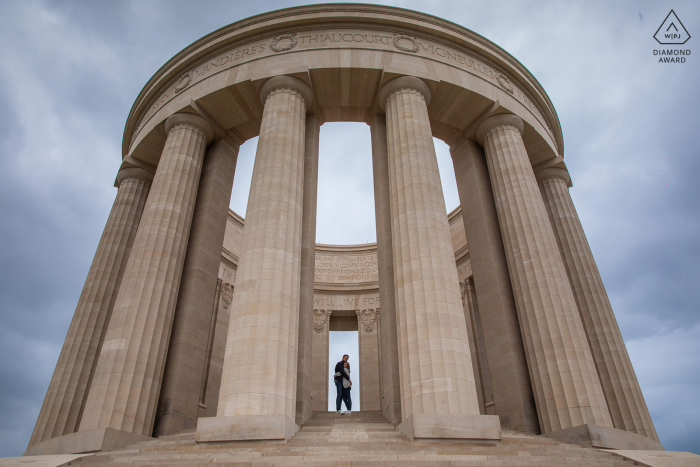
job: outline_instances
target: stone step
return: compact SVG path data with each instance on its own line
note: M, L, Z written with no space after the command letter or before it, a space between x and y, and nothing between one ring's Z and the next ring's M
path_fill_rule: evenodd
M339 430L355 431L360 430L364 430L368 432L385 431L394 431L395 429L391 424L364 424L362 425L338 424L336 425L314 425L310 426L306 425L299 431L304 432L316 432L320 433Z
M498 467L563 467L592 466L619 467L632 466L637 464L609 453L565 443L535 435L504 430L502 441L410 441L381 416L381 412L357 412L342 416L332 412L315 412L307 424L288 442L247 442L199 444L194 443L194 432L175 434L135 444L123 450L104 453L76 460L70 464L82 467L152 467L159 466L256 467L279 466L288 467L347 466L356 465L402 467L466 466Z
M180 466L205 465L209 466L224 465L228 466L245 465L258 467L269 466L291 466L307 467L333 465L352 466L350 465L407 467L414 466L470 466L501 467L512 466L531 467L562 466L565 462L566 467L589 466L604 466L619 467L636 465L627 461L620 462L615 460L602 458L596 459L559 459L545 458L536 456L516 458L505 456L411 456L356 455L344 456L341 460L336 456L299 456L295 457L273 456L258 457L246 456L233 458L223 457L168 459L152 459L127 462L119 461L109 464L115 467L123 465L125 466L142 467L159 465Z

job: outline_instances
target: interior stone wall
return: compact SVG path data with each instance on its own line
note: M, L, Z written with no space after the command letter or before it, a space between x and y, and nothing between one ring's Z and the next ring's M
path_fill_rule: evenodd
M353 374L360 374L360 406L362 411L381 410L380 372L381 358L379 350L381 346L380 325L381 307L378 286L378 272L376 244L350 245L317 245L316 250L313 333L312 392L314 411L326 411L328 406L329 366L329 331L358 331L359 349L359 362L354 362ZM205 395L199 409L198 417L214 417L216 413L228 325L231 314L231 298L233 293L244 219L234 212L230 211L222 250L214 318L210 338L210 361L206 370ZM459 280L463 287L471 275L471 268L465 235L459 207L448 215ZM482 411L484 405L482 388L484 376L477 374L477 385ZM474 366L475 374L479 373L479 365L475 359ZM465 300L465 315L470 307ZM470 340L474 335L470 328Z

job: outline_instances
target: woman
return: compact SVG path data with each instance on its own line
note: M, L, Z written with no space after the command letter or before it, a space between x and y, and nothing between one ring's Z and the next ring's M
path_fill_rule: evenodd
M344 362L343 367L343 378L342 382L343 386L342 393L342 399L345 404L347 409L347 413L350 413L352 404L351 395L350 391L351 391L352 382L350 378L350 370L348 362Z

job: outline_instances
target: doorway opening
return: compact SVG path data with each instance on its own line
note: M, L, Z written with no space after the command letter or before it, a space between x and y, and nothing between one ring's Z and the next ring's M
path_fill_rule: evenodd
M336 387L333 381L335 364L342 360L343 354L348 354L350 366L352 383L351 395L353 412L361 411L360 400L360 364L358 338L358 331L330 331L329 334L328 360L329 364L328 373L329 388L328 393L328 411L336 411ZM340 409L346 410L344 402Z

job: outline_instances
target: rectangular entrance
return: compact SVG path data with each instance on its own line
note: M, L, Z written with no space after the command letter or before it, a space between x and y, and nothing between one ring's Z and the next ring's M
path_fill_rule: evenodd
M329 335L328 360L329 364L328 369L328 411L336 411L336 387L333 381L335 365L341 360L344 354L348 354L349 358L348 362L350 365L351 379L353 384L350 392L352 401L352 411L357 411L361 410L361 388L360 365L357 324L357 320L355 318L355 330L343 331L338 331L330 330ZM346 410L344 402L341 406L341 410ZM331 329L333 329L333 320L331 320Z

